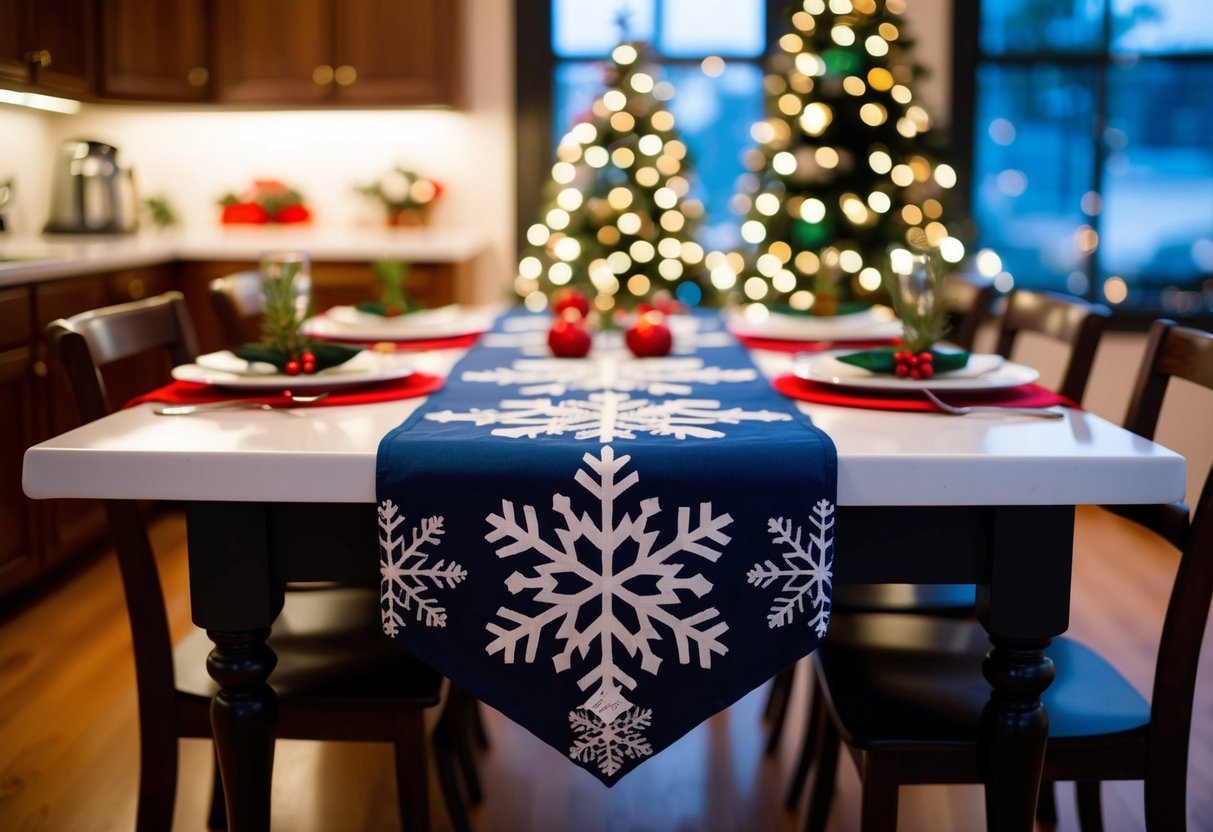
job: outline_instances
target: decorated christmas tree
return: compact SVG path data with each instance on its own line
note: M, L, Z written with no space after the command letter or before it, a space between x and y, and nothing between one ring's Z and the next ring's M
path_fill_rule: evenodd
M957 184L955 170L940 161L941 138L925 108L915 100L914 85L923 73L913 60L902 17L905 0L803 0L790 10L790 30L781 37L764 82L769 116L751 127L756 147L748 152L734 207L745 216L741 230L744 245L733 263L745 263L739 274L712 275L718 288L735 292L739 300L832 314L848 301L879 290L891 251L899 247L936 250L946 262L959 262L965 250L951 228L958 222L949 211L949 190Z
M589 113L566 134L558 146L539 221L527 229L527 245L520 260L515 289L533 311L549 307L551 297L571 288L581 291L598 311L606 315L669 295L691 306L703 302L706 283L703 252L693 233L703 213L702 204L688 196L692 183L686 145L681 141L667 103L674 96L671 84L659 80L643 44L624 42L614 49L607 70L607 90L594 102Z

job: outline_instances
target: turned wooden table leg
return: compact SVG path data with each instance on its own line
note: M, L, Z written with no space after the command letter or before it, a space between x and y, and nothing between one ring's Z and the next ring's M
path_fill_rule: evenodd
M1047 740L1048 720L1040 695L1052 681L1054 673L1053 662L1043 655L1049 639L1033 641L1004 639L993 636L994 647L983 662L982 671L993 690L982 716L982 763L986 793L987 829L1028 832L1034 828L1036 806Z
M207 659L208 673L221 686L211 705L211 718L216 752L222 777L226 801L229 832L268 832L270 825L270 796L275 735L276 696L266 681L276 664L277 657L265 642L270 630L265 628L238 632L206 631L216 646Z

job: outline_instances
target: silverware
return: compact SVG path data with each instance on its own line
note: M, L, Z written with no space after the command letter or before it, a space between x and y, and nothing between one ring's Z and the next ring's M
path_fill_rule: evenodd
M153 410L154 415L179 416L223 410L249 409L275 412L290 416L299 416L291 408L298 404L307 404L319 401L327 397L329 392L310 395L290 395L290 403L274 404L244 400L237 400L191 405L171 405L157 408Z
M928 400L940 410L945 413L960 416L980 412L1030 416L1053 419L1059 419L1064 417L1064 413L1057 410L1034 408L987 406L956 406L945 402L929 389L923 388L922 392Z

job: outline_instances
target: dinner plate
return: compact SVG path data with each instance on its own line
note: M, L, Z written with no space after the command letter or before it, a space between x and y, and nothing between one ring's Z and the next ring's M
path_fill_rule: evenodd
M336 306L304 323L304 332L313 337L347 341L402 341L453 337L484 332L492 326L492 313L468 310L455 304L431 310L423 310L389 318L362 311L352 306Z
M1038 379L1039 373L1033 368L1006 360L996 355L972 354L966 367L959 370L940 374L925 380L903 379L892 375L878 374L838 360L837 356L853 352L848 350L798 355L794 363L794 374L805 380L844 387L861 388L893 392L909 390L930 389L934 391L979 391L1009 388L1031 383Z
M831 316L796 315L771 311L764 317L751 319L742 309L726 313L726 320L729 330L738 336L784 340L825 341L890 339L902 336L902 326L890 308L876 305L855 313Z
M397 353L387 354L364 349L344 363L315 373L290 376L276 371L266 372L264 368L273 366L244 361L228 351L199 356L196 363L182 365L172 368L173 379L233 389L262 390L311 390L334 389L404 378L413 372L411 358Z

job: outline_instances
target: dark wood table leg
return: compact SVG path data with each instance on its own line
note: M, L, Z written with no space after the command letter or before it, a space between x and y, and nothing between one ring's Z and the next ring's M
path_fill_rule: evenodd
M1073 507L1001 507L994 509L989 560L989 582L978 590L979 614L993 645L981 668L993 691L982 718L981 753L986 796L987 828L992 832L1032 832L1035 822L1035 811L1047 742L1048 718L1040 696L1053 680L1053 664L1043 653L1053 637L1065 631L1068 621L1073 529Z
M229 832L268 832L270 825L270 798L274 744L276 696L266 681L276 664L277 657L265 642L270 630L266 628L241 632L207 631L215 646L207 661L207 671L221 687L211 704L211 717L215 748L224 786Z

